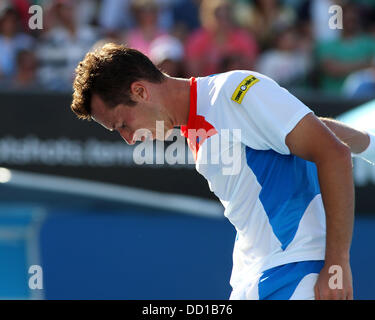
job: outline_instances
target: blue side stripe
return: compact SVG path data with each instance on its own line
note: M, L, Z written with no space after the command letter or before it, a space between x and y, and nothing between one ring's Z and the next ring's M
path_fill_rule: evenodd
M301 280L307 275L313 273L320 273L321 269L323 268L324 262L323 260L318 260L314 261L306 261L291 263L279 266L266 270L262 275L259 281L258 287L259 299L262 300L288 300L293 294Z
M283 155L278 153L273 150L256 150L246 146L246 156L248 165L254 173L258 181L262 188L259 197L267 215L274 233L281 243L282 250L285 250L294 237L297 231L299 223L306 209L312 200L320 191L316 165L313 163L300 158L294 155Z

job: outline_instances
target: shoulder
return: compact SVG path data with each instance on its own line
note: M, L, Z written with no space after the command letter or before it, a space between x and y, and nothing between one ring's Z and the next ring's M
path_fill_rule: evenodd
M259 91L258 88L272 89L273 88L278 87L278 85L275 81L261 73L250 70L238 70L234 71L228 72L212 77L212 81L216 87L220 90L220 92L234 102L240 103L245 95L249 93L247 92ZM235 99L238 94L237 100Z
M197 95L198 109L202 108L201 110L203 113L210 112L210 106L215 108L211 108L212 112L225 109L225 106L240 105L251 102L252 99L266 99L272 90L275 95L275 89L280 88L276 82L268 77L255 71L245 70L238 70L205 77L197 78Z

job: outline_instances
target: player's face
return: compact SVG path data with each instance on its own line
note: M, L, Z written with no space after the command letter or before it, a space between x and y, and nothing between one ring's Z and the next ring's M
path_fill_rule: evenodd
M128 106L121 104L113 108L108 108L101 98L97 95L94 94L92 98L91 113L92 118L107 129L111 131L118 131L122 138L129 144L133 144L139 140L145 140L146 138L155 139L155 138L165 134L166 130L171 129L166 125L163 132L157 132L156 120L163 121L163 115L159 108L155 107L150 107L150 105L144 102L140 101L134 106ZM151 136L146 133L151 132Z

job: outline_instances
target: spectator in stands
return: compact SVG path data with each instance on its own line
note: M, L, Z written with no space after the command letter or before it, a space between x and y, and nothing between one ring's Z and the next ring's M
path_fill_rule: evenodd
M163 36L159 37L152 42L150 46L150 58L153 62L161 71L166 73L170 76L175 77L184 77L183 63L184 53L184 48L182 43L176 38L168 35Z
M20 19L15 9L11 6L4 6L0 8L0 77L12 77L16 70L16 57L18 52L23 49L30 49L33 45L34 41L33 38L19 31L21 26Z
M367 5L363 6L362 12L360 13L364 12L365 24L364 28L368 31L371 36L375 38L375 2L371 0L372 1L369 1ZM361 21L362 19L362 14L361 16Z
M98 17L99 26L101 27L105 34L110 34L113 38L114 34L120 33L124 28L126 29L134 26L134 20L132 16L130 8L130 4L131 0L102 0L100 6Z
M132 0L132 7L134 15L136 22L136 26L128 31L125 37L125 42L128 46L136 49L142 52L149 57L150 51L150 45L152 41L161 36L166 34L158 25L158 12L159 8L156 0Z
M175 3L180 1L182 0L156 0L157 3L159 8L158 23L159 27L166 31L170 32L174 25L174 20L173 7Z
M320 86L324 91L332 93L340 93L346 77L351 73L374 66L375 48L375 42L374 38L361 32L357 5L348 3L343 8L343 28L341 31L341 36L336 40L318 43L317 48L317 61L321 69L320 76Z
M85 27L85 26L93 24L97 24L97 20L98 10L102 1L100 0L75 0L75 7L76 7L75 11L76 15L75 20L76 21L78 26L81 27L81 26Z
M37 78L37 60L35 54L30 50L20 50L17 55L17 66L15 75L10 79L6 81L2 81L0 84L2 89L21 90L36 90L41 88L41 85Z
M30 6L32 2L28 0L11 0L10 2L12 6L17 12L20 20L21 26L23 32L27 33L30 31L28 27L29 18L30 16L28 11ZM3 1L5 0L1 1L0 2L5 2Z
M330 29L328 22L332 15L329 10L332 6L337 4L338 0L314 0L310 2L310 13L312 25L313 35L314 33L314 39L319 42L336 40L340 35L340 31L336 29Z
M307 54L312 55L315 44L315 40L314 27L312 20L311 9L311 0L304 0L296 9L297 18L294 26L299 36L299 48Z
M249 3L249 1L240 3L241 5L237 6L236 15L236 19L240 24L242 26L250 30L254 35L262 51L268 49L271 45L273 33L281 27L292 26L296 20L296 15L293 8L282 4L280 0L254 0Z
M138 1L130 0L100 0L100 8L98 17L98 21L100 26L106 34L110 33L112 37L114 33L121 33L125 29L134 28L136 23L133 14L131 6L132 6L132 2L142 2L142 0ZM174 22L173 11L173 6L176 2L185 1L191 1L189 0L155 0L156 3L159 9L158 20L158 26L164 29L168 30L172 27Z
M200 27L199 14L199 7L202 0L179 0L175 2L173 9L173 13L174 23L173 30L170 30L172 34L180 39L184 43L189 34Z
M70 89L74 75L74 71L77 64L97 40L97 33L95 29L88 25L77 26L75 7L73 0L55 0L47 13L49 24L45 32L42 36L37 52L41 64L40 73L41 79L46 87L53 90L63 90Z
M230 2L226 0L202 0L200 8L200 15L202 27L191 34L187 40L186 47L186 57L187 69L191 75L201 75L203 76L219 72L223 64L223 60L235 56L237 60L237 66L242 69L252 69L254 64L257 53L257 45L252 35L234 25L232 14L232 7Z
M276 81L281 85L286 86L295 86L301 83L305 78L309 70L311 58L308 54L299 47L299 39L297 31L294 27L288 27L278 31L275 35L275 47L266 51L259 58L256 70L270 77Z

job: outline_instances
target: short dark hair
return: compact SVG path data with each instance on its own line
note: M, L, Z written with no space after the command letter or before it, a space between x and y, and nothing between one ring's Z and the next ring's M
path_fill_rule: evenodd
M149 58L139 51L125 46L112 43L108 43L100 48L86 54L84 58L78 65L75 71L76 75L73 86L74 92L71 107L72 111L81 119L91 120L91 98L93 93L98 94L103 101L111 108L121 104L132 106L136 104L131 98L130 91L130 87L133 82L140 80L145 80L155 83L160 83L166 79L166 76L153 64Z

